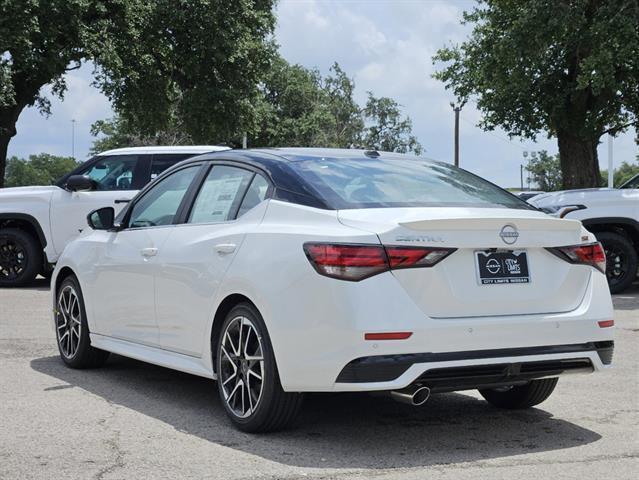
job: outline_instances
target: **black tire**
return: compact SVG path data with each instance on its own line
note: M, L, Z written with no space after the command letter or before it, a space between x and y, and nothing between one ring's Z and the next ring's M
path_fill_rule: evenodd
M0 230L0 287L15 287L28 285L33 282L35 278L42 268L43 262L43 252L40 243L28 233L23 230L16 228L7 228Z
M100 368L107 360L110 353L91 346L85 307L81 290L78 280L73 274L63 280L57 289L56 298L56 318L55 322L56 340L61 358L66 365L75 369ZM67 339L75 337L78 341L76 348L69 348L69 343L63 339L66 331ZM77 297L77 305L61 297L70 294L71 290ZM69 306L75 321L69 320L70 312L65 313L65 304ZM77 333L78 319L80 328L79 337Z
M291 424L299 412L303 399L302 394L284 392L281 385L271 342L264 322L258 310L252 305L248 303L240 303L227 314L221 329L219 337L216 341L215 356L216 371L218 376L217 384L220 398L228 416L234 425L242 431L255 433L282 430ZM259 339L259 355L254 342L252 348L253 352L252 356L261 356L264 363L254 362L252 368L258 368L262 378L260 394L257 398L256 405L247 410L246 416L242 416L236 412L231 404L233 399L238 399L229 394L234 387L233 372L242 372L241 358L231 353L232 359L223 353L222 347L229 339L225 340L225 333L238 324L241 331L247 332L246 328L254 327ZM245 371L235 378L235 388L237 388L238 379L249 378L250 385L250 375ZM247 333L244 339L248 345L248 339L251 334ZM223 384L225 380L229 380L227 388ZM243 403L245 390L241 390ZM250 348L244 348L241 352L246 352ZM251 325L244 324L247 319ZM229 400L225 399L229 395Z
M532 407L541 403L547 399L552 393L557 385L558 377L545 379L533 380L524 385L513 386L508 389L484 389L478 391L489 403L498 408L511 409L524 409Z
M612 232L601 232L595 234L597 238L601 243L606 253L606 274L611 293L620 293L630 286L634 281L637 275L638 255L636 250L631 241L624 235Z

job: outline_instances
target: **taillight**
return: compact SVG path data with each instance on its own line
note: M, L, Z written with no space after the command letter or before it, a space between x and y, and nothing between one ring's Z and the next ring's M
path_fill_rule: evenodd
M416 247L408 247L386 246L385 248L391 269L422 267L430 267L436 264L454 251L454 249L443 249Z
M606 267L606 261L605 252L601 244L598 242L590 244L561 247L549 248L551 252L572 263L577 264L584 264L589 265L605 273Z
M444 249L413 247L402 247L374 245L307 243L305 243L304 250L308 259L318 273L322 275L343 280L358 281L383 272L393 269L425 267L431 267L453 252L455 249Z

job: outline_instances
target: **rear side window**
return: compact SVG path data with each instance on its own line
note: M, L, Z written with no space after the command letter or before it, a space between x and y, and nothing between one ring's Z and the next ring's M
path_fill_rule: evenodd
M176 164L184 160L193 156L193 154L183 153L185 154L157 154L153 155L151 166L151 174L150 179L153 180L154 179L167 169Z
M237 218L241 217L245 213L256 206L264 200L268 191L269 183L260 175L256 173L243 199L238 212Z
M524 209L533 209L528 204L502 189L470 173L444 163L426 161L421 159L326 159L291 162L291 167L319 193L330 207L336 209L403 207L452 206L473 207L502 207Z
M247 188L254 174L250 171L230 166L219 165L213 167L209 172L196 198L189 218L188 223L214 223L227 221L235 218L235 214Z
M101 157L95 163L78 173L82 175L87 175L95 182L96 190L101 191L124 190L134 190L136 170L138 159L138 155L117 155L113 156Z

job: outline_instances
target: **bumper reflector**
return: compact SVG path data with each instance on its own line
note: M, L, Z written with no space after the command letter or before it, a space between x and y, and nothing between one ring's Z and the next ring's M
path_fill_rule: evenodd
M365 333L364 337L366 341L367 340L402 340L407 339L412 336L412 332L386 332L384 333Z
M606 328L615 326L614 325L614 320L606 320L604 321L599 321L597 322L599 327L602 328Z

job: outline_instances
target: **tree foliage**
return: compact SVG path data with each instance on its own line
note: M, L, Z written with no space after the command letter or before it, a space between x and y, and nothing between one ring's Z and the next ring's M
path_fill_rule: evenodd
M528 162L525 168L529 172L531 181L536 184L539 189L547 192L561 190L562 184L561 163L560 165L559 155L550 155L544 150L537 152L532 152Z
M443 81L459 100L475 99L483 117L480 126L488 131L500 127L513 136L534 138L542 132L557 137L565 188L597 186L600 182L596 148L600 137L606 132L620 132L632 124L637 125L639 112L639 0L530 0L523 2L499 0L480 0L479 6L464 14L464 22L474 25L469 39L461 44L439 50L433 61L446 63L435 77Z
M15 156L8 159L5 175L5 185L9 187L38 185L50 185L54 184L56 180L75 168L80 164L74 158L51 155L44 153L36 155L31 155L28 160L16 157Z
M90 152L92 155L115 148L145 146L160 145L189 145L193 144L193 138L186 132L182 123L177 120L172 120L168 125L152 134L144 134L132 126L130 122L125 118L118 116L111 119L96 121L91 127L91 135L98 137L94 141Z
M368 99L363 112L368 125L364 132L363 143L367 148L373 148L379 150L404 153L413 152L419 155L423 149L415 137L411 134L412 128L411 118L406 117L402 118L400 106L392 99L387 97L375 98L372 93L368 91Z
M66 90L64 74L90 59L95 66L95 84L111 101L114 107L128 123L143 135L152 135L170 125L178 115L185 131L199 143L235 138L254 121L255 110L252 104L262 72L266 70L275 49L271 39L275 21L272 9L274 0L240 0L229 2L204 0L0 0L0 187L3 176L7 145L16 132L15 125L23 108L36 105L42 113L49 114L49 100L42 95L42 87L50 84L52 95L62 98Z
M412 124L410 118L402 116L401 107L392 98L376 98L369 91L366 105L362 108L354 99L354 83L336 62L327 76L322 76L318 70L290 64L278 56L264 75L254 102L256 114L254 124L246 130L249 147L295 146L348 148L359 147L392 151L421 153L421 146L412 133ZM189 143L193 140L187 133L180 115L175 115L169 127L152 135L146 135L123 117L98 122L92 126L92 134L101 136L94 143L93 152L122 146Z
M631 162L623 161L614 171L614 186L617 187L621 185L635 176L639 174L639 157L635 162ZM607 187L608 177L608 172L604 170L601 172L602 178L602 182L601 186Z

